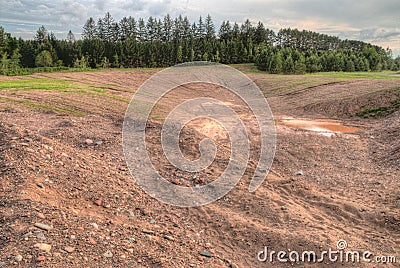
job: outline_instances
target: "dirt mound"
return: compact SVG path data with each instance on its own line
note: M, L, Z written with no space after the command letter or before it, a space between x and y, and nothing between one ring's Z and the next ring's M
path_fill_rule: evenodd
M249 182L257 162L257 144L253 147L248 169L240 182L228 195L209 205L196 208L182 208L165 205L153 199L141 190L132 177L126 165L122 149L122 126L124 111L135 88L151 74L145 71L136 70L92 73L46 74L46 84L51 79L67 81L78 87L61 91L56 87L42 89L10 88L0 91L0 173L0 266L46 267L266 267L270 264L257 261L257 253L266 247L275 251L310 251L335 250L337 241L343 239L347 241L349 250L369 251L377 255L398 255L400 235L399 171L395 166L398 161L399 112L382 119L345 119L345 126L361 125L359 133L336 133L328 137L297 125L277 124L278 139L276 155L272 170L263 185L255 193L248 192ZM266 94L276 116L299 118L309 121L330 109L312 108L308 105L324 103L337 112L341 109L333 106L342 99L365 98L364 94L391 88L395 82L386 81L373 84L370 80L337 82L329 78L316 78L308 76L290 76L284 81L278 76L257 75L256 80ZM159 120L149 121L147 141L152 153L152 162L174 182L189 187L213 180L225 167L229 149L224 131L216 124L203 120L195 121L184 128L181 137L181 149L189 159L199 158L198 143L207 136L220 145L219 154L210 169L196 177L173 170L162 154L159 134L161 126ZM252 131L252 117L242 104L212 87L212 92L235 108ZM193 91L183 89L167 96L162 107L169 108L194 95ZM274 265L278 267L291 267L294 263L279 263L275 257ZM198 86L194 93L200 95L205 93L206 87ZM163 109L154 111L154 117L163 118ZM353 263L339 263L344 267L354 267ZM41 82L42 75L35 75L36 82ZM257 133L253 133L253 139L257 142ZM336 266L326 259L326 265ZM375 263L361 265L374 267Z
M373 138L371 144L371 149L373 158L383 167L396 169L400 170L400 111L398 111L385 118L378 123L379 127L375 128L371 133Z

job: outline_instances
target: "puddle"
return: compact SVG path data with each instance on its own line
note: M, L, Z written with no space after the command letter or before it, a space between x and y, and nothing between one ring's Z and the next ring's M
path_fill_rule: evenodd
M286 118L277 120L277 124L279 124L291 127L315 132L321 135L331 137L336 134L341 133L345 133L349 134L354 133L361 131L361 129L355 127L345 126L339 121L335 120L327 120L323 119L315 120L302 119L290 118Z

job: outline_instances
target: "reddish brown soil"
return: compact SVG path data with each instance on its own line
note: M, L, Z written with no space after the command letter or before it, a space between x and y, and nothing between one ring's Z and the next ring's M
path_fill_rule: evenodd
M346 126L357 127L360 131L352 133L340 133L327 137L293 126L277 124L277 151L272 170L263 185L254 193L248 192L248 184L255 165L259 148L256 132L253 137L252 158L244 178L227 196L209 205L196 208L179 208L163 204L146 195L133 180L126 166L122 149L121 135L124 112L133 91L155 71L135 70L80 73L39 74L32 76L66 79L82 85L92 85L107 90L109 95L83 95L40 90L24 91L0 90L0 262L3 267L161 267L271 267L269 263L257 262L257 253L266 246L275 251L336 249L336 243L340 238L347 241L349 250L369 251L381 255L395 255L400 263L400 223L399 112L380 119L363 119L349 116L369 105L382 105L391 100L400 80L359 79L336 81L332 78L303 76L280 76L256 74L248 75L257 83L268 98L273 112L277 118L334 119ZM156 110L150 126L148 142L152 149L152 161L176 183L191 186L211 181L225 168L228 149L223 131L216 125L206 121L197 121L186 127L182 135L181 149L188 158L198 158L197 141L206 136L215 139L220 146L216 162L197 179L173 170L162 156L158 136L162 112ZM11 100L25 100L73 109L85 115L79 116L26 105ZM183 88L167 97L162 107L170 107L192 95ZM227 95L217 94L220 98L237 105L237 111L252 128L252 118L247 109ZM216 95L216 87L209 92L202 86L195 88L198 95ZM354 264L326 263L320 267L353 267ZM45 243L52 246L49 253L33 246L38 243ZM35 222L50 225L54 228L45 232L35 226ZM275 267L288 267L294 264L274 262ZM376 264L361 263L359 267L376 267ZM211 258L200 255L206 251L212 254ZM17 264L16 255L22 255L22 261ZM1 77L1 81L26 77L7 78ZM95 144L87 144L86 139L92 139ZM39 232L45 235L45 240L41 239ZM299 267L309 266L300 262ZM303 175L296 175L300 169Z

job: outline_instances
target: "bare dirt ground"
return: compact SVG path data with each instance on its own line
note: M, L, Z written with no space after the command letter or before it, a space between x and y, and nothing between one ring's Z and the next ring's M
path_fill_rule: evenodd
M273 251L311 251L336 250L336 242L342 238L348 242L348 250L369 251L376 255L395 256L400 264L400 111L382 118L360 118L354 115L363 109L387 105L400 96L400 79L343 79L319 76L284 76L248 73L249 77L256 82L267 98L277 122L277 150L272 170L263 184L254 194L247 191L259 149L256 133L252 139L252 156L244 178L227 196L209 205L196 208L179 208L163 204L146 195L134 181L126 165L122 149L122 125L125 110L135 90L156 71L151 70L129 70L80 73L37 74L23 77L0 77L1 82L28 79L55 79L72 83L64 91L51 88L1 88L0 93L0 267L268 267L272 266L379 267L376 263L331 263L327 258L320 264L258 262L256 254L266 246ZM219 146L217 160L201 174L190 176L173 169L162 154L159 142L160 122L163 112L155 111L149 127L148 143L151 150L153 163L174 183L190 187L208 182L216 178L226 166L229 149L224 133L219 126L206 121L194 122L183 130L181 149L188 158L195 159L199 154L196 143L205 136L213 138ZM217 97L232 104L251 127L252 116L234 97L203 84L176 90L164 99L161 107L171 107L194 94Z

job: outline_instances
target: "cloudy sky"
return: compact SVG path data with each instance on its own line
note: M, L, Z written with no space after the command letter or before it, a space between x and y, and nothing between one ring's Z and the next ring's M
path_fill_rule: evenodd
M70 28L78 38L83 25L89 17L97 18L102 17L108 10L117 21L126 16L130 16L146 18L150 16L161 17L168 13L173 17L180 14L188 16L192 21L197 20L198 16L210 14L218 27L223 20L242 22L248 17L252 22L262 21L266 27L276 30L287 27L311 30L350 39L362 40L385 47L390 47L396 55L400 55L400 0L366 0L362 1L346 0L209 0L67 0L60 1L53 0L0 0L0 25L17 37L32 38L40 25L44 25L47 29L52 30L59 38L64 38Z

